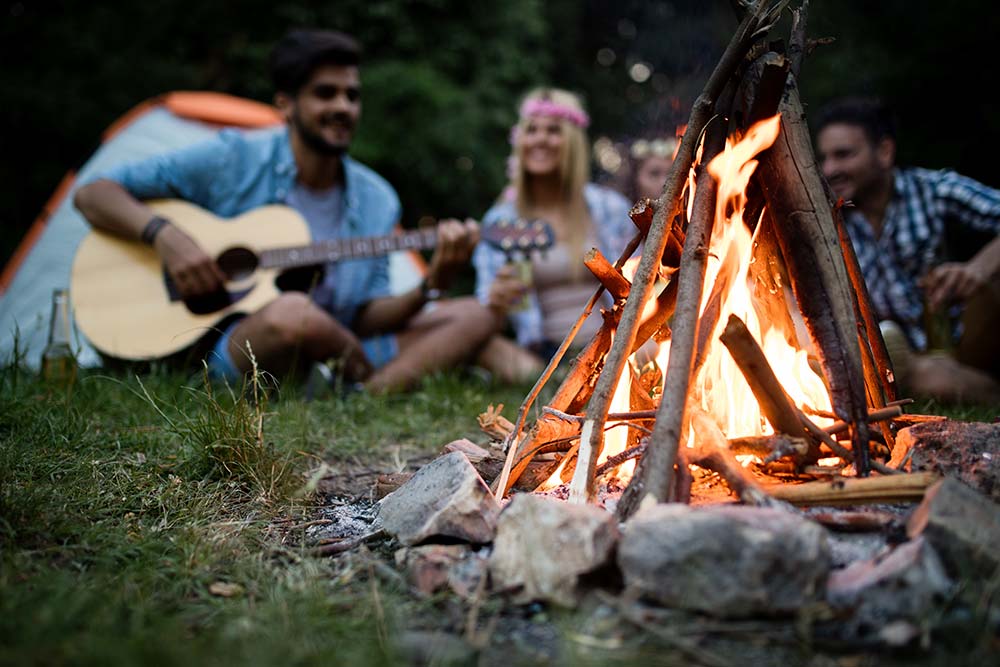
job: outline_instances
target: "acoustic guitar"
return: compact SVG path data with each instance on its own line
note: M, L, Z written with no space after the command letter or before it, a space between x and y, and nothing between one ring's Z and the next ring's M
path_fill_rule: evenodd
M222 291L193 299L182 299L154 249L142 242L126 240L99 230L91 230L77 250L71 272L70 293L79 329L95 348L105 355L133 362L162 358L186 349L230 316L255 312L284 291L293 281L283 280L297 269L308 269L343 260L386 255L397 250L429 250L437 245L436 227L380 236L313 242L306 222L296 210L284 205L266 205L227 220L180 199L147 202L156 213L171 220L216 259L227 279ZM554 243L554 233L544 221L510 221L483 227L481 239L509 253L545 250Z

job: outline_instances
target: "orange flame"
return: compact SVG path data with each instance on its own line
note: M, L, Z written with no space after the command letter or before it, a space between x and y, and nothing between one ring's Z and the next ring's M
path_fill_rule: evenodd
M724 151L710 162L707 168L718 184L717 202L699 317L713 298L721 306L705 355L705 361L691 386L692 396L729 438L768 434L773 432L735 361L718 339L731 313L740 317L760 344L780 383L796 405L822 411L831 411L829 394L823 379L810 367L806 341L801 340L794 322L802 319L788 289L755 289L750 269L754 262L768 259L755 257L756 240L743 216L747 201L746 188L758 164L755 156L772 145L779 133L781 119L777 115L753 125L742 137L728 139ZM616 427L607 431L598 465L626 448L628 428ZM627 368L619 380L611 405L611 412L629 411L631 378ZM655 363L665 372L668 364L670 340L659 345ZM633 473L634 460L608 474L626 483ZM687 185L689 218L695 191L695 170L692 166ZM562 465L540 489L559 486ZM623 271L631 281L638 260L634 260ZM657 290L653 290L645 309L650 309ZM758 220L748 221L759 231ZM689 430L689 445L694 434Z

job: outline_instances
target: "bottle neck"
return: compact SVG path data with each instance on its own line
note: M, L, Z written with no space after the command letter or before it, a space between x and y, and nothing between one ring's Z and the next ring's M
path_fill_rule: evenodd
M68 295L65 290L57 290L53 293L52 308L48 341L50 345L57 344L69 344L71 335L70 328L70 316Z

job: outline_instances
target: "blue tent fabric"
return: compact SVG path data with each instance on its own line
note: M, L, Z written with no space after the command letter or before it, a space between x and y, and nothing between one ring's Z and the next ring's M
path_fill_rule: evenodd
M0 364L11 363L16 352L24 366L37 369L47 339L53 289L69 288L71 267L77 247L89 231L89 226L72 204L75 188L112 166L192 144L209 137L218 131L218 126L180 117L161 105L147 111L106 141L82 167L73 186L54 211L41 234L18 269L8 288L0 297ZM419 283L422 274L410 255L401 252L391 255L390 278L394 294L406 291ZM99 366L102 359L74 327L73 338L79 364L85 367Z

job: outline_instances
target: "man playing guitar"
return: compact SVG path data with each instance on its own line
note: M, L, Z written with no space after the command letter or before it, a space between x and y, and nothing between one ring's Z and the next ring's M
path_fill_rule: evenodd
M276 91L275 103L287 123L286 129L252 132L222 131L216 138L183 150L115 168L79 189L73 202L93 227L130 240L140 240L153 246L182 300L221 292L227 277L218 263L192 237L144 204L144 200L167 197L187 200L219 216L232 217L266 204L287 204L303 215L315 240L338 239L389 234L399 220L401 207L395 190L375 172L346 155L360 115L360 47L350 36L333 31L293 30L278 43L271 55L271 72ZM375 392L407 388L426 373L456 365L473 356L492 333L487 311L471 297L438 302L432 310L423 307L448 287L457 269L467 262L480 233L474 221L445 220L438 225L438 241L424 283L407 293L390 297L387 256L356 259L327 266L324 276L309 294L289 290L247 316L226 323L206 358L211 374L233 380L251 368L248 345L261 368L279 376L293 370L296 363L342 359L345 378Z

